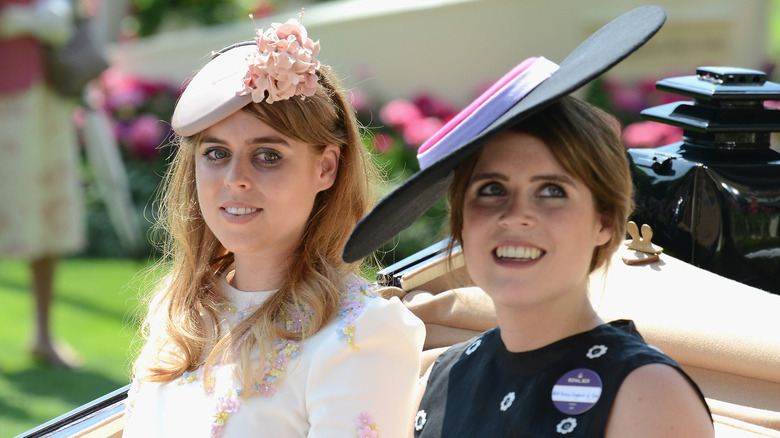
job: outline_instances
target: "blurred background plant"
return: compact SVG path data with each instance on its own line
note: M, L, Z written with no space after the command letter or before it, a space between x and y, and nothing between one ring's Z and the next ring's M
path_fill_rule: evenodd
M249 13L258 18L269 16L280 9L289 10L298 10L308 4L323 2L331 0L174 0L131 0L131 12L124 20L122 24L122 37L126 39L149 36L162 31L179 29L196 26L207 26L234 22L241 19L246 19Z
M92 108L102 111L108 116L127 174L135 213L146 237L140 246L133 248L123 248L113 228L105 204L99 195L96 184L89 184L87 192L88 226L88 245L85 251L87 256L106 257L131 257L136 258L154 256L154 249L148 237L154 214L153 199L167 164L167 159L173 152L170 141L172 137L169 123L180 89L167 83L145 80L124 74L110 68L89 86L88 99ZM94 175L90 166L87 162L83 170L87 179L94 181Z
M373 151L377 165L384 173L387 183L382 191L382 195L392 190L419 170L416 154L419 146L456 114L458 109L444 99L423 91L410 99L395 99L388 101L381 98L370 99L361 90L353 90L352 101L361 123L368 129L364 141L368 148ZM408 256L447 236L446 209L445 199L441 199L408 228L378 250L376 255L381 266L387 266Z

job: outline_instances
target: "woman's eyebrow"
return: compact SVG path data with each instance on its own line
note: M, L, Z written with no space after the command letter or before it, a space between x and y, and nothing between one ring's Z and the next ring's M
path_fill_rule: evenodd
M270 144L280 145L284 146L291 147L289 143L283 138L279 136L275 135L270 135L266 136L262 136L256 137L249 139L245 142L247 145ZM205 136L201 138L201 143L223 144L227 144L228 142L217 137L213 136Z
M471 179L472 184L474 182L486 180L495 180L506 181L508 180L507 176L500 173L484 172L486 173L482 173L474 174Z
M252 145L257 144L275 144L284 146L291 147L289 143L285 139L280 136L276 135L270 135L257 137L247 141L246 144Z
M553 182L570 185L574 185L574 179L567 175L563 174L545 174L541 175L536 175L530 178L532 182L542 181L546 181Z
M207 143L225 144L226 142L216 137L210 136L202 136L200 140L200 144Z
M564 174L541 174L539 175L535 175L530 178L530 181L535 182L543 181L561 183L561 184L574 185L574 179ZM486 172L476 174L471 178L471 182L474 182L486 180L491 180L506 181L509 179L505 174L499 173Z

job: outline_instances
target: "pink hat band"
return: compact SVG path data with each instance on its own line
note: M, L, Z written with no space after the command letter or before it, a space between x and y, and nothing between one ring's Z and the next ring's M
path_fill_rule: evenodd
M516 104L537 86L550 77L558 70L559 66L543 57L533 57L525 60L519 64L495 83L474 101L455 116L433 135L419 148L417 156L421 170L426 168L473 138Z

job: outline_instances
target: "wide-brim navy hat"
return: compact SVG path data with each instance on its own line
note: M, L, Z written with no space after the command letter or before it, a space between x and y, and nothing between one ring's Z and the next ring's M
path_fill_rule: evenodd
M448 123L420 148L418 157L421 169L377 204L357 225L350 235L342 254L343 259L348 262L356 261L368 255L410 225L426 210L445 194L451 181L453 170L465 159L506 128L530 116L554 101L573 92L605 72L643 45L659 30L666 20L665 10L656 6L644 6L621 15L594 33L569 54L559 66L543 58L531 58L522 62Z

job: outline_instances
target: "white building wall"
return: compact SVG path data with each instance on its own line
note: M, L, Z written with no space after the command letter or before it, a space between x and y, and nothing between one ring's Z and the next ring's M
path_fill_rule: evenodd
M357 86L382 98L409 97L424 89L462 106L474 98L476 85L494 80L527 57L541 55L558 62L591 33L618 15L646 3L639 0L344 0L308 6L303 19L311 37L322 40L321 62L332 66L348 86ZM654 3L667 9L667 23L653 40L614 69L612 73L629 80L642 77L661 78L673 74L688 75L701 65L726 65L762 69L766 62L768 0L659 0ZM254 25L248 18L233 24L163 33L131 44L110 46L111 63L119 69L146 77L181 83L205 62L210 51L254 36ZM288 12L258 21L258 26L267 28L270 23L294 17L297 12Z

